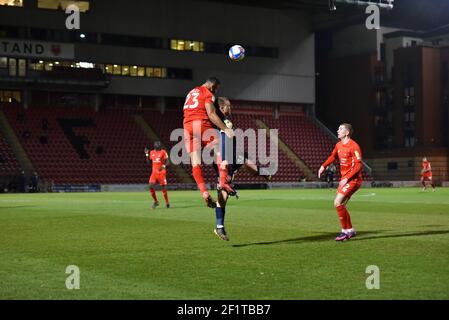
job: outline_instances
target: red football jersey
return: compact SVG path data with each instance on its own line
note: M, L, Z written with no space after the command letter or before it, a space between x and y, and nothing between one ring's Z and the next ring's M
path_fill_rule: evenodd
M429 171L423 173L423 176L432 176L431 165L429 161L423 161L422 164L423 169L429 169Z
M207 88L203 86L199 86L191 90L188 94L185 101L183 111L184 109L184 123L186 123L197 120L209 120L206 109L206 103L213 104L215 98L211 92Z
M168 158L168 155L166 151L162 149L160 150L151 150L150 155L149 153L149 158L152 162L152 171L155 172L159 172L160 167L163 165Z
M340 170L342 179L345 178L351 178L362 179L362 172L361 167L362 157L361 150L359 146L354 140L350 139L345 145L341 141L337 143L331 155L323 165L325 168L331 163L338 157L340 164ZM355 167L360 170L354 175L352 174Z

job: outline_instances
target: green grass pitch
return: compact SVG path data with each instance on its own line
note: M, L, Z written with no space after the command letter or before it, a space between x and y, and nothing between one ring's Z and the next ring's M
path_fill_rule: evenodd
M449 189L441 188L434 192L411 189L361 189L353 198L348 207L359 236L344 243L337 243L333 240L339 229L339 222L333 206L334 189L241 191L239 200L231 199L227 209L226 226L231 242L220 241L213 233L216 213L205 206L198 191L169 192L172 208L165 209L162 194L158 191L161 207L151 211L150 195L146 193L79 193L0 195L0 299L291 299L449 299ZM77 265L80 271L80 290L66 289L67 265ZM365 283L370 274L365 273L368 265L377 265L380 271L380 288L368 290Z

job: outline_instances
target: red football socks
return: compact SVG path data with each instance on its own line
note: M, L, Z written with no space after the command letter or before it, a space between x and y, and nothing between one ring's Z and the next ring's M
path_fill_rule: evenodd
M342 228L343 229L352 229L352 225L349 213L347 210L345 205L340 205L336 207L337 213L339 217Z
M154 188L150 188L150 192L152 197L154 201L155 202L159 201L157 199L156 193Z
M192 173L195 180L198 186L198 187L203 195L204 197L204 193L208 191L205 184L202 171L200 165L197 165L192 167Z
M167 204L169 203L168 194L166 189L163 189L162 191L165 201L166 205Z

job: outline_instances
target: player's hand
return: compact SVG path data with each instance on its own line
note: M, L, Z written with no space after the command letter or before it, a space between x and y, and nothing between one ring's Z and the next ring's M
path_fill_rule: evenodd
M320 178L325 169L322 165L319 169L318 174L318 178Z
M234 136L234 131L232 129L228 128L224 130L225 133L228 138L233 138Z
M160 172L166 169L166 166L164 165L160 167L159 170Z
M339 187L342 187L347 184L348 180L349 179L346 178L342 179L339 183Z

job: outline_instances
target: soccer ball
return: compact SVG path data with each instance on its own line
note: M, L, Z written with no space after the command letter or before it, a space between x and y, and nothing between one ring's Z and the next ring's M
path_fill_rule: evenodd
M230 56L231 60L238 61L242 60L245 56L245 50L242 46L238 45L233 45L229 50L229 58Z

